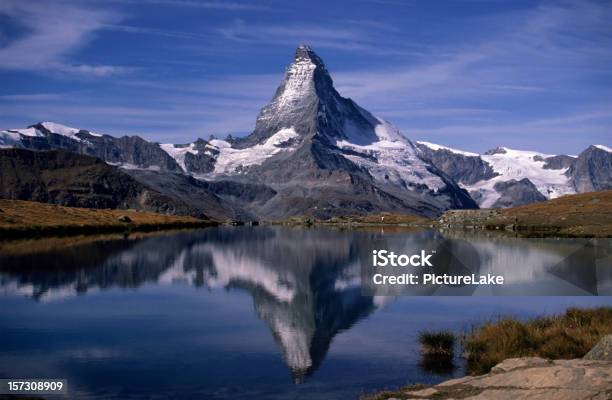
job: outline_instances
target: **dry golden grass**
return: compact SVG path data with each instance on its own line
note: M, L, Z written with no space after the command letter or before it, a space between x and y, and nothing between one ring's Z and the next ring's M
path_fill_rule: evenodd
M502 210L502 218L508 223L513 223L517 220L519 226L538 226L555 228L560 235L579 236L612 236L612 190L565 196L548 201Z
M468 373L475 375L487 373L494 366L505 359L517 357L536 356L553 359L567 359L582 358L604 335L612 333L612 307L600 307L591 309L570 308L563 314L554 316L537 318L524 322L509 317L477 327L473 332L464 339L463 346L466 353Z
M487 374L491 368L505 359L517 357L536 356L552 359L573 359L582 357L604 336L612 333L612 307L599 307L590 309L570 308L564 314L537 318L524 322L508 317L476 327L463 341L463 346L466 353L468 373L474 375ZM417 384L403 387L398 390L387 390L361 397L362 400L413 399L417 397L410 393L430 386ZM444 387L436 386L437 394L431 397L436 399L463 398L479 395L483 389L471 386L452 385Z
M14 200L0 200L0 237L28 236L54 234L86 234L91 233L114 232L125 230L152 230L184 226L201 226L213 224L212 222L201 220L191 217L165 215L149 212L130 210L93 209L66 207L51 204Z
M447 212L436 222L444 228L449 225L454 228L461 227L472 229L507 230L515 232L521 236L592 237L612 237L612 190L565 196L544 202L530 204L513 208L494 210L452 210Z

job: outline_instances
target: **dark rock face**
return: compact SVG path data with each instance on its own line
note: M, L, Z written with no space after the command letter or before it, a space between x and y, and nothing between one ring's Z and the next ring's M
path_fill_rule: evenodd
M208 216L201 208L189 205L179 199L168 196L138 182L117 168L109 165L96 158L62 151L33 151L21 149L1 149L0 154L0 196L3 198L43 202L73 207L138 209L168 214L188 215L204 218Z
M486 180L497 176L489 164L484 161L478 156L469 156L457 153L444 149L433 150L425 145L418 143L416 144L423 158L431 162L434 166L442 171L455 181L463 184L470 185L482 180Z
M537 156L534 157L534 160L539 161L545 161L544 169L550 169L555 170L568 168L572 166L576 159L573 157L565 155L558 155L555 156L544 158Z
M505 149L502 147L497 147L493 149L488 150L483 154L487 155L504 154L508 153L507 152L506 149Z
M499 182L494 185L494 189L501 194L500 198L494 203L493 207L496 208L515 206L537 202L545 201L546 197L540 193L532 182L529 179L525 178L518 181L513 179L505 182Z
M194 173L208 173L213 171L216 161L216 157L219 153L219 151L211 147L208 142L202 139L198 139L194 144L194 148L197 152L197 154L190 153L186 153L184 162L187 172Z
M591 146L582 152L570 167L567 173L577 192L585 192L603 190L612 188L612 153L595 146Z
M209 181L203 182L210 191L214 193L222 199L228 204L232 204L235 211L234 219L256 219L258 214L258 209L275 196L277 192L271 188L265 185L226 180L219 181ZM244 218L239 216L244 214Z
M139 170L136 169L124 171L138 182L170 197L178 200L192 208L203 210L212 218L217 219L227 219L231 218L242 219L251 219L252 217L249 213L224 200L213 191L210 183L198 180L188 175L159 171Z

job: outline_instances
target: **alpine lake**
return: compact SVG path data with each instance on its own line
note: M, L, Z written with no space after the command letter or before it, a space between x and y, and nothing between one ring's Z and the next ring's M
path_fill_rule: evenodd
M464 375L464 364L457 350L453 367L439 371L422 365L418 337L420 331L449 330L459 334L476 325L507 314L521 319L563 312L569 307L612 306L611 240L528 239L472 233L374 227L366 229L341 229L317 226L306 228L263 226L220 227L126 236L72 237L0 242L0 378L65 378L71 398L173 399L178 398L227 399L350 399L379 390L417 383L434 383ZM504 285L463 285L375 286L370 278L372 249L393 249L415 253L431 248L444 258L444 267L434 265L434 272L504 276Z

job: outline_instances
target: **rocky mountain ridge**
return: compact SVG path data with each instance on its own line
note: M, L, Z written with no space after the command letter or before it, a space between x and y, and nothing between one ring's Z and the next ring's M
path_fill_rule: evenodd
M430 161L437 167L455 179L478 203L481 208L497 208L512 207L559 197L564 195L612 189L612 149L603 145L591 145L577 156L561 155L551 155L530 151L524 151L501 147L479 154L467 152L426 142L417 142L421 157Z

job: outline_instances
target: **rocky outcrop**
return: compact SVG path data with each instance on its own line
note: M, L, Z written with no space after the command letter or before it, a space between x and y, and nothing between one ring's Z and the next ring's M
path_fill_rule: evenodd
M416 143L422 157L430 161L436 167L445 173L454 180L459 183L467 185L471 185L482 180L488 180L498 175L491 167L488 163L484 162L478 154L470 155L454 152L449 149L442 148L435 150L421 143Z
M602 146L591 146L581 153L567 172L571 182L575 188L577 192L586 192L604 190L612 188L612 153L609 148L605 148Z
M556 155L558 156L553 156L542 159L545 162L544 169L550 169L555 170L564 169L568 168L572 166L576 159L576 158L571 156L565 155ZM537 157L534 157L534 160L537 160Z
M210 146L208 142L202 139L198 139L193 145L194 153L189 152L185 154L184 162L186 171L192 173L208 173L214 171L215 158L219 151Z
M497 221L502 215L501 210L495 209L483 209L481 210L450 210L444 213L437 221L438 225L442 227L477 228L475 229L482 228L483 229L493 221Z
M603 337L583 358L587 360L597 360L608 361L612 362L612 333Z
M517 206L537 202L545 201L546 197L540 193L532 182L528 178L524 178L519 181L513 179L508 181L495 183L494 188L500 195L500 196L493 205L493 208L497 208Z
M450 399L481 400L495 399L500 400L515 400L519 399L542 400L609 400L612 393L612 362L604 361L576 359L572 360L557 360L553 361L535 357L508 359L493 368L489 374L478 376L471 376L450 380L429 388L420 388L416 390L407 389L391 394L387 397L377 397L381 399L435 399L439 400Z

